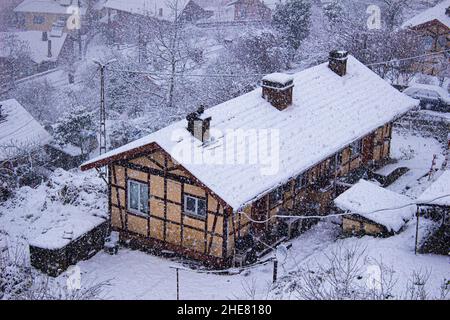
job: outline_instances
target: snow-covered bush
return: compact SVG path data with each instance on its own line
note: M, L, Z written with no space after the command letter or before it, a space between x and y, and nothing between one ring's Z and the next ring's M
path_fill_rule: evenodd
M80 289L71 290L67 285L57 281L35 271L28 265L23 248L18 249L14 249L6 247L0 250L0 300L89 300L101 298L102 293L108 282L103 282L91 284Z
M81 149L81 155L86 155L97 147L96 133L95 112L89 110L83 106L76 106L65 113L58 121L54 129L55 139L61 144L71 144Z
M287 296L294 299L315 300L377 300L400 299L420 300L431 299L445 299L449 292L450 288L444 283L440 289L440 297L431 297L426 284L430 275L428 271L415 271L411 276L403 293L399 293L394 290L398 281L396 270L380 261L367 256L364 249L358 245L349 247L337 247L329 254L325 254L323 259L305 267L300 267L279 280L272 290L273 296L282 298Z

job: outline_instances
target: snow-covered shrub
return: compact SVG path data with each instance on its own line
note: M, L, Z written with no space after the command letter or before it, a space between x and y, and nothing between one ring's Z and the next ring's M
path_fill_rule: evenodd
M428 271L414 271L407 283L405 291L399 293L394 290L398 281L396 270L380 261L367 256L364 248L356 245L349 247L337 247L328 254L324 254L323 258L305 267L300 267L295 271L280 279L272 289L272 297L287 297L308 300L374 300L407 299L413 300L426 299L447 299L450 288L445 282L440 289L441 293L439 297L431 297L427 287L427 283L430 275Z
M96 131L95 113L82 106L76 106L64 114L58 121L55 128L55 139L61 144L71 144L80 148L82 156L87 154L97 147L97 143L95 129Z

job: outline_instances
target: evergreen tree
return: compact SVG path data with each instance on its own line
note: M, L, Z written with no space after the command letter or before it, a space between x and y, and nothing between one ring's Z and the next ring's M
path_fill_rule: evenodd
M73 108L62 116L57 123L54 131L56 140L61 144L71 144L81 149L81 155L85 155L91 151L96 147L95 143L96 139L95 126L95 114L93 111L89 111L83 106L78 106Z
M283 4L278 4L274 13L272 23L275 28L282 34L288 45L290 47L294 50L293 55L298 50L303 40L307 38L309 34L311 19L311 3L307 0L288 0Z

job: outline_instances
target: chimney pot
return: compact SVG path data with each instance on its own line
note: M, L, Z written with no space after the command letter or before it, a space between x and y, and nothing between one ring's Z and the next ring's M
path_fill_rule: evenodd
M273 73L265 76L262 80L262 97L272 104L276 108L281 111L285 109L292 104L293 100L293 89L294 85L293 81L293 77L289 75L281 73Z
M46 41L48 42L48 58L51 58L52 56L52 41L50 40Z
M341 77L346 75L347 71L348 52L343 50L335 50L330 52L329 57L329 68Z

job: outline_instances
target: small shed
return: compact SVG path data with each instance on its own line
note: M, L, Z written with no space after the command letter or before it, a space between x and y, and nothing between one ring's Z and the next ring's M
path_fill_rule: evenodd
M108 223L104 218L93 216L84 216L82 217L72 217L63 223L47 230L29 242L31 265L36 268L49 275L55 277L62 273L71 265L73 265L82 260L88 259L103 249L108 230Z
M399 232L407 222L413 218L416 211L416 205L411 204L412 200L405 196L380 187L373 183L363 180L361 180L334 200L334 202L341 212L346 212L349 214L343 216L342 222L342 226L344 233L349 234L383 236L388 236Z
M437 221L441 221L439 228L424 241L419 251L423 253L434 253L447 255L450 251L450 200L450 170L446 170L436 181L431 184L417 200L420 214Z

